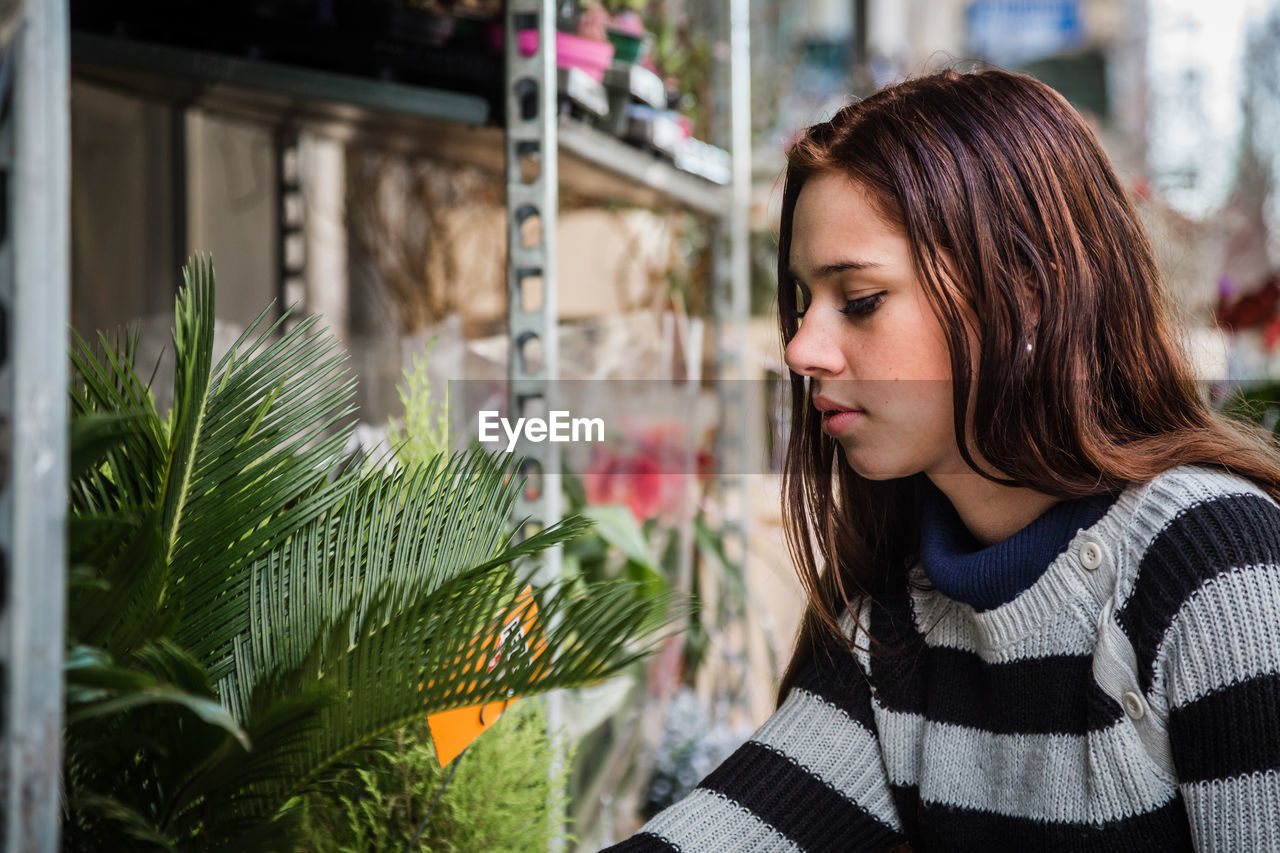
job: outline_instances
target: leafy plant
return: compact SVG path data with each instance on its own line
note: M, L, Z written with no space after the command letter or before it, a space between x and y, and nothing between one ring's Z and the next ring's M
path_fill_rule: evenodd
M427 464L449 450L448 402L438 405L432 401L427 367L431 350L438 340L433 337L422 353L413 355L411 369L403 371L403 383L397 387L397 394L406 412L402 425L389 424L388 439L402 464Z
M417 838L417 849L439 851L496 850L535 853L545 851L554 837L568 839L556 816L564 813L567 763L553 761L555 754L541 704L531 701L514 704L446 770L439 763L425 716L386 736L383 749L373 750L339 776L334 794L307 798L308 828L301 850L319 853L354 850L404 849ZM428 464L448 450L448 402L433 402L427 368L433 340L422 354L415 354L397 390L405 410L402 427L392 423L388 436L401 465Z
M446 770L439 765L427 724L421 719L397 731L387 748L371 754L360 767L351 769L333 795L311 798L309 805L309 833L300 850L309 853L339 853L347 851L403 850L416 836L419 850L452 853L499 851L506 853L544 853L553 837L569 840L551 816L562 812L567 764L555 776L551 774L553 747L546 730L546 718L540 703L529 701L514 704Z
M337 772L388 733L430 712L600 680L639 659L666 621L667 598L638 596L626 583L534 589L540 624L529 647L505 649L496 667L491 642L502 616L515 610L526 579L516 562L581 533L588 522L570 518L517 542L507 523L520 487L514 463L474 450L392 470L356 466L343 452L350 438L353 382L334 339L308 317L289 330L263 313L219 363L213 364L214 279L212 265L200 259L187 266L174 320L174 407L162 417L135 365L138 338L75 340L69 545L70 580L64 837L69 848L88 850L291 850L302 828L299 794L332 790Z

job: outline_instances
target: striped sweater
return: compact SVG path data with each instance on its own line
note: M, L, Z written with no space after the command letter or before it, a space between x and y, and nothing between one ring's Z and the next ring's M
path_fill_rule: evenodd
M773 716L737 751L684 799L657 815L636 836L608 849L614 853L885 850L909 841L912 851L1280 851L1280 507L1249 481L1207 467L1182 466L1113 496L1086 526L1072 528L1012 597L977 605L944 595L921 561L911 572L910 583L862 607L861 618L876 638L906 651L888 656L842 650L818 655ZM1022 530L1002 547L1025 544Z

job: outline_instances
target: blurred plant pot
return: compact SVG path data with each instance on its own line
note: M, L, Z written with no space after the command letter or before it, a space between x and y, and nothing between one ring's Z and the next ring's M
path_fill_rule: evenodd
M644 43L644 36L609 28L608 33L608 39L615 49L614 57L617 62L631 64L638 62Z

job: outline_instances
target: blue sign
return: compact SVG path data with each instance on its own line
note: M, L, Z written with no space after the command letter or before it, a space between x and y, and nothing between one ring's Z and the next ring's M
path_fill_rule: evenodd
M1080 48L1084 42L1084 32L1078 0L976 0L967 8L966 21L970 52L996 64L1007 66L1017 65Z

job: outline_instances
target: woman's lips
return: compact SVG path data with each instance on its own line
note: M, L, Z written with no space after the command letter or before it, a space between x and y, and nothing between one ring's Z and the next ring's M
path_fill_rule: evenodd
M864 417L865 413L859 410L831 410L823 413L821 428L823 432L833 437L837 437L850 429Z

